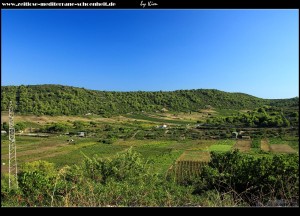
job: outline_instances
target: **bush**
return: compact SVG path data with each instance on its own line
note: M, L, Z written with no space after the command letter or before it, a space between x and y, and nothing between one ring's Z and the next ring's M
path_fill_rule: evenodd
M208 165L203 167L198 179L188 182L191 186L181 186L170 180L166 180L163 176L154 173L148 161L144 160L139 153L135 152L131 148L112 158L86 158L81 165L66 166L58 171L53 164L45 161L37 161L25 164L19 174L19 189L14 188L9 191L7 176L1 175L1 200L2 206L201 206L225 206L248 205L245 201L253 205L258 201L265 203L273 198L299 202L299 190L298 155L278 155L266 157L256 157L240 153L236 151L225 153L212 153L211 160ZM192 195L193 190L198 195Z
M9 178L8 174L5 174L1 173L1 206L15 206L22 205L22 201L21 194L20 190L15 186L17 185L12 185L12 187L13 188L9 189Z
M8 134L9 130L9 126L7 122L3 122L2 127L2 129L6 131Z
M22 123L24 122L20 122L15 124L15 129L17 132L25 129L26 128L26 124Z
M192 189L183 187L178 185L173 182L169 182L152 172L148 162L143 159L139 153L135 152L131 148L125 152L120 154L112 159L104 159L90 158L86 157L83 164L67 174L65 178L72 182L76 185L65 198L67 205L84 206L180 206L197 205L199 197L191 195Z
M115 140L116 139L111 138L109 139L101 139L97 141L100 142L104 144L113 144Z
M251 148L261 149L260 148L260 140L262 139L254 138L251 143Z
M58 179L57 172L54 167L54 164L44 161L33 161L35 162L26 163L23 167L22 171L19 173L18 178L19 187L23 197L25 204L31 206L35 206L50 205L51 203L53 193L57 186L57 181Z
M299 156L295 154L289 155L277 155L265 157L257 157L240 153L236 150L232 152L223 153L211 152L211 160L208 165L203 167L195 193L201 193L207 190L216 189L221 192L228 192L233 191L243 197L250 205L256 205L258 201L264 203L266 203L271 198L288 200L292 202L296 200L299 204Z
M74 121L73 124L74 128L78 130L81 130L85 127L85 123L82 121Z
M41 131L44 132L52 133L65 132L68 130L68 126L65 125L60 123L54 123L52 124L44 127L44 129L43 127Z

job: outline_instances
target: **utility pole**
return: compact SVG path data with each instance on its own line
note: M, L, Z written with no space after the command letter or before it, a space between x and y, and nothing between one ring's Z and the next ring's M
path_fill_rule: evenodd
M17 173L17 165L16 148L15 133L14 122L14 118L13 105L12 101L10 101L9 108L9 189L11 188L14 183L18 188Z

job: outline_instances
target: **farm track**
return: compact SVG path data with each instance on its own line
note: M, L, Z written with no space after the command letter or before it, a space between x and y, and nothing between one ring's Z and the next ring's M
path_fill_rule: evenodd
M134 139L138 132L140 132L140 130L138 130L132 135L131 139Z

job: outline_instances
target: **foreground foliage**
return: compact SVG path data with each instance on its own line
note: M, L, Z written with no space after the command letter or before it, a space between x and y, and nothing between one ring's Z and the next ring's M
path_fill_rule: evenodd
M66 166L57 171L52 163L41 161L30 162L24 165L18 177L19 187L8 190L8 179L6 175L1 175L1 206L8 206L232 206L269 205L269 200L285 200L284 205L299 205L299 174L298 155L278 155L267 157L255 157L242 154L236 151L225 153L212 153L211 160L208 165L199 167L200 175L189 181L177 182L175 177L167 177L153 172L150 162L143 159L139 153L135 152L130 149L112 158L103 159L95 157L91 158L86 157L81 165Z
M7 178L2 177L1 201L3 206L193 206L198 205L200 199L196 196L192 195L192 187L188 188L166 181L160 176L152 172L148 163L142 159L138 153L134 152L131 149L126 152L119 155L113 159L108 159L86 158L81 166L66 166L53 176L53 164L42 161L27 164L20 174L19 181L19 189L8 190L7 185Z
M215 189L222 193L234 193L237 198L240 198L251 205L266 205L271 199L283 202L286 205L299 205L299 156L295 154L277 155L259 157L251 155L242 154L235 150L236 151L223 153L213 152L212 151L211 160L208 165L203 167L201 171L201 177L197 180L195 192L199 194L205 191Z

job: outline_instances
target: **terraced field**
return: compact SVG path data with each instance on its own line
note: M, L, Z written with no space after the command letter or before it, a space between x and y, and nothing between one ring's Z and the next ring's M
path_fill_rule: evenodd
M262 139L261 142L261 150L264 151L269 152L270 150L270 148L269 143L267 139Z
M238 140L235 145L234 148L237 149L242 152L249 152L251 148L251 140Z
M273 144L275 145L270 145L270 148L271 152L278 153L296 153L296 149L295 151L293 148L286 144Z

